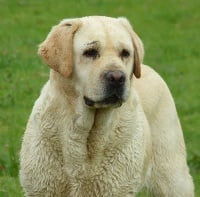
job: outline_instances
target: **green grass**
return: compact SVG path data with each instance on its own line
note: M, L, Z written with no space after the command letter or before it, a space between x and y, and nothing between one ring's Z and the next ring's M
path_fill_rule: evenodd
M31 0L27 1L23 0L0 0L0 106L0 196L5 197L15 197L22 196L22 191L19 185L18 177L19 157L19 152L23 133L34 101L38 96L41 88L48 77L48 68L43 65L37 54L37 46L45 37L52 26L62 19L90 15L125 16L129 19L140 36L144 43L146 53L144 63L148 64L155 68L164 78L167 82L175 99L184 132L185 140L187 148L189 165L193 176L196 188L196 196L200 196L200 134L199 130L200 126L200 88L199 90L200 79L199 75L200 71L199 65L200 61L199 50L200 52L200 14L199 10L200 4L199 0L188 1L188 0L167 1L151 0L146 1L142 0L82 0L78 1L70 0L67 1L63 0L57 1L51 0L47 1Z

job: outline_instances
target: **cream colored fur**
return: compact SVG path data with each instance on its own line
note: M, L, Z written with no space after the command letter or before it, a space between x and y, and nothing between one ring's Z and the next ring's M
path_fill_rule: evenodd
M122 18L117 19L113 18L96 16L64 20L52 29L47 38L39 47L39 53L44 61L52 68L50 72L50 79L43 88L40 96L35 103L27 125L23 140L20 158L20 180L26 196L41 196L98 197L122 197L135 196L141 189L146 188L156 196L161 197L193 197L193 183L187 167L185 147L183 136L173 99L166 84L158 74L151 68L142 64L144 53L142 43L126 19ZM105 90L102 75L109 70L119 70L126 75L124 98L124 103L113 106L96 102L93 107L88 107L84 101L85 96L94 101L103 100ZM95 47L99 52L98 57L88 57L84 55L84 51ZM124 48L130 52L128 57L120 57L120 53Z

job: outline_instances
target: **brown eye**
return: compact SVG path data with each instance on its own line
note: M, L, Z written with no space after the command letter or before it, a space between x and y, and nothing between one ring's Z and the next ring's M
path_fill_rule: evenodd
M99 57L99 53L97 49L89 49L85 51L84 51L83 55L88 58L90 58L97 59L95 58Z
M124 49L123 49L120 54L120 56L122 59L127 58L131 55L130 54L128 50Z

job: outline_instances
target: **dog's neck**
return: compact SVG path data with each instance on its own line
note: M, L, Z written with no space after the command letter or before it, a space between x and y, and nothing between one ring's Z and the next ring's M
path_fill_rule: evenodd
M78 95L78 94L74 87L72 79L67 79L60 76L60 74L52 70L50 77L50 83L54 88L57 94L63 94L62 98L65 98L65 101L67 104L69 112L67 112L74 115L72 122L73 122L72 128L77 128L77 133L81 136L82 143L85 143L88 149L88 156L92 158L93 156L100 153L104 147L108 142L110 133L116 125L119 119L118 114L118 108L106 108L92 109L87 106L84 102L83 96ZM78 132L79 129L81 131L80 135ZM101 147L98 147L100 143Z
M94 115L94 119L92 127L88 134L87 143L88 151L88 155L90 158L91 159L98 158L98 155L102 153L109 141L109 137L111 134L112 136L111 131L113 131L116 123L117 122L113 121L112 117L116 119L117 117L116 109L107 108L104 108L100 109L95 109Z
M62 94L62 97L66 98L67 101L70 102L70 103L72 107L76 100L76 99L78 96L78 95L74 87L74 82L71 78L67 78L63 77L60 73L57 72L52 69L50 71L50 83L52 87L54 87L56 94Z

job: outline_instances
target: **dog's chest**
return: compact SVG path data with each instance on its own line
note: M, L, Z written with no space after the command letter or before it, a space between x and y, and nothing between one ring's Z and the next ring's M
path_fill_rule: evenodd
M116 171L120 170L120 168L124 168L126 172L123 173L127 174L125 173L130 174L131 171L134 171L137 167L139 172L143 165L142 163L144 151L143 152L142 144L135 142L134 143L135 138L140 138L143 136L140 134L136 134L136 136L133 135L131 130L127 127L116 127L115 129L106 131L98 130L98 129L91 131L87 141L88 155L89 158L91 163L93 163L103 165L113 165L114 169L116 169ZM137 159L135 158L138 157Z

